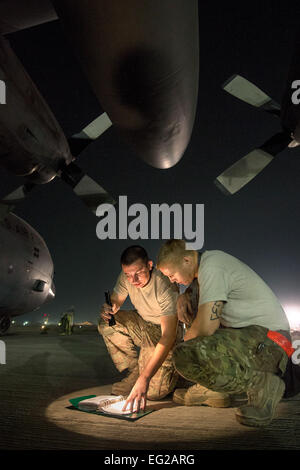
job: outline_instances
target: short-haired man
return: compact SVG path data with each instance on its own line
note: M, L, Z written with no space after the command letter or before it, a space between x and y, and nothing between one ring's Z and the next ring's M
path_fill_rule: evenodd
M236 413L237 420L243 424L251 426L265 426L272 421L276 407L285 392L285 384L282 379L289 357L292 353L290 341L288 320L279 302L272 291L252 269L233 256L217 250L205 251L201 254L193 250L186 250L185 242L181 240L170 240L162 246L158 256L157 266L172 282L187 285L197 278L199 289L199 303L197 313L185 335L184 341L173 350L173 358L176 369L184 378L197 384L186 390L177 390L174 394L175 401L198 406L209 393L221 394L237 394L248 393L248 404L239 408Z
M153 268L153 264L143 247L136 245L127 248L122 254L121 259L122 272L119 276L111 297L112 308L106 304L102 305L101 318L98 329L118 370L129 370L128 376L120 382L113 384L112 393L118 395L129 395L124 409L137 410L146 406L146 399L155 400L162 398L174 390L178 376L172 361L172 349L178 341L182 339L182 333L178 325L176 308L178 295L178 289L159 271ZM128 295L136 310L126 311L120 309ZM115 315L116 325L111 327L108 322L111 315ZM140 347L140 353L138 357L136 347Z

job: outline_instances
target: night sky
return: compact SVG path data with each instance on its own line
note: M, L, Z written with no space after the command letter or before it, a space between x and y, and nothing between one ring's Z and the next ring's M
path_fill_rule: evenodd
M230 165L280 130L280 122L273 117L248 106L222 91L221 84L235 72L254 82L277 101L281 102L300 15L291 2L274 2L248 2L249 7L238 8L227 3L202 2L199 12L200 32L200 76L197 114L190 143L181 161L173 168L166 170L154 169L138 159L121 140L114 128L110 128L101 138L82 153L77 163L82 168L116 198L120 195L127 195L129 205L138 202L147 205L150 212L150 203L205 204L205 243L203 249L221 249L249 264L270 285L284 306L288 304L300 305L300 256L299 251L300 229L299 217L300 195L300 149L284 151L258 176L234 196L226 197L213 184L214 179ZM112 240L100 241L96 236L97 219L61 180L56 180L33 192L14 212L35 228L46 241L55 265L56 298L36 312L22 316L24 320L39 320L43 312L49 314L52 321L58 319L63 310L73 305L75 309L75 321L85 320L96 321L105 290L112 289L120 270L119 259L121 252L136 241L126 240ZM90 88L59 22L55 21L7 36L14 50L49 105L67 136L78 132L103 111ZM22 180L0 168L1 197L22 184ZM136 242L143 245L154 260L161 243L158 239Z

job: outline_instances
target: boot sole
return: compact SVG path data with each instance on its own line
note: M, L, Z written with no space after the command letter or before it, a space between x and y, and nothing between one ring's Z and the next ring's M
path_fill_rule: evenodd
M274 417L276 412L276 408L275 406L270 416L266 418L260 418L262 419L256 418L246 417L237 413L235 414L236 418L239 423L250 427L264 427L270 424ZM285 390L285 385L283 381L281 381L278 386L277 393L281 394L281 398L282 398ZM278 404L281 401L279 400Z
M245 394L235 395L231 395L231 405L229 406L236 408L240 407L247 404L248 402L248 397L246 393Z
M271 418L259 420L251 418L246 418L240 415L236 414L236 418L239 423L250 427L265 427L270 424L274 417L274 413L273 416Z

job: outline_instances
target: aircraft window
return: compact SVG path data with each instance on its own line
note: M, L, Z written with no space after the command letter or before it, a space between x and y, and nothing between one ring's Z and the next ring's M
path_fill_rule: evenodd
M35 282L33 287L32 290L39 292L43 292L46 284L46 282L41 280L36 280L36 282Z
M28 236L28 231L25 227L17 225L16 226L16 232L19 233L20 233L25 236Z
M39 248L34 247L34 251L33 255L38 258L39 258Z

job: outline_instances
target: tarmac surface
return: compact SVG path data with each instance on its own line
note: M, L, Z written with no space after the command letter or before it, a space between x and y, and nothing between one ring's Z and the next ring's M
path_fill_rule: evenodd
M160 402L147 402L154 412L134 422L85 413L72 408L68 400L75 397L91 394L108 394L112 383L121 379L125 375L117 372L111 362L104 344L95 327L76 328L72 336L60 336L54 327L48 334L40 334L39 328L21 327L12 327L6 335L0 338L6 344L6 364L0 364L0 392L1 408L0 431L0 449L85 450L195 450L238 450L242 449L277 450L300 450L300 394L279 404L276 417L270 425L263 429L250 428L241 425L235 420L234 408L216 409L205 407L183 407L172 402L172 397L168 397Z

